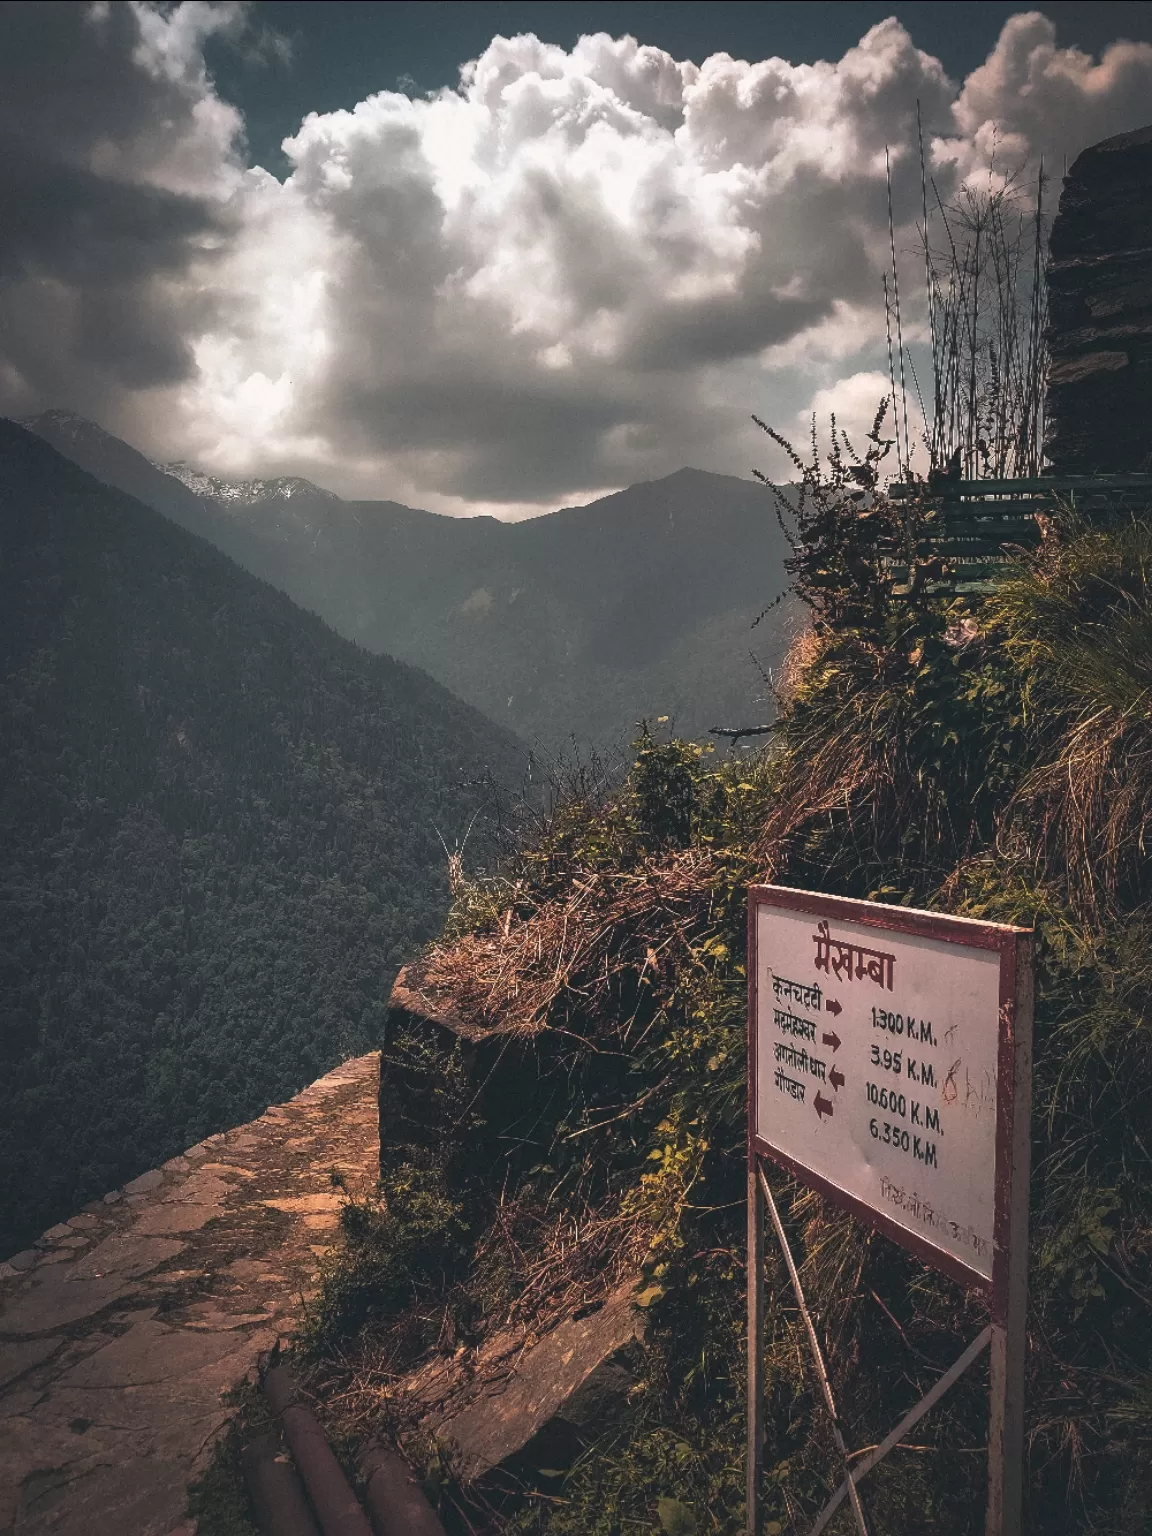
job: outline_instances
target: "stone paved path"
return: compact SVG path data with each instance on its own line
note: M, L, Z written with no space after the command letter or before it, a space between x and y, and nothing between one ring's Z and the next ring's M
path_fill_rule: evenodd
M341 1197L328 1175L335 1168L353 1193L369 1188L378 1173L377 1054L348 1062L255 1121L204 1142L49 1230L33 1248L0 1266L0 1536L195 1536L185 1516L187 1483L203 1469L228 1412L221 1396L253 1370L258 1354L293 1329L337 1225Z

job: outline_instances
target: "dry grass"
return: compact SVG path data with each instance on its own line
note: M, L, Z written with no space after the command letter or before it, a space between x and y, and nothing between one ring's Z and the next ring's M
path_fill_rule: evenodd
M632 990L651 985L663 968L679 965L691 950L694 931L712 918L712 860L705 851L691 850L648 864L638 872L588 872L574 876L563 894L534 901L522 898L519 911L510 905L488 931L469 933L450 944L434 946L420 965L421 985L433 995L451 999L451 1011L472 1028L523 1036L536 1034L560 1014L575 1012L597 1025L611 1018L610 1028L628 1040L630 1022L612 1018L624 977Z
M776 683L776 694L779 703L785 708L794 701L807 679L812 673L827 642L827 638L811 623L795 633L780 667Z
M1113 533L1073 528L1068 542L1051 544L990 604L990 619L1001 627L1008 651L1029 678L1028 701L1039 746L1038 761L1024 779L1005 818L1002 848L1018 858L1021 845L1034 847L1038 877L1062 886L1073 909L1089 922L1147 896L1146 859L1152 821L1152 528L1134 521Z
M1072 723L1057 759L1034 772L1021 792L1020 803L1032 802L1040 831L1040 845L1048 851L1047 866L1062 866L1077 910L1097 918L1103 906L1112 904L1135 864L1145 861L1152 820L1152 737L1145 718L1100 711Z

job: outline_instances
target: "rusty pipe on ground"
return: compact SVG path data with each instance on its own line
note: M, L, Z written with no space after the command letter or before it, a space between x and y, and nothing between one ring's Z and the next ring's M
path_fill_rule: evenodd
M264 1391L270 1407L281 1425L317 1516L324 1536L373 1536L368 1520L326 1438L314 1414L299 1399L296 1383L288 1367L279 1365L269 1370L264 1381Z
M241 1463L245 1483L261 1529L268 1536L319 1536L318 1528L308 1506L304 1492L290 1458L283 1448L278 1434L269 1433L259 1437L244 1447L241 1453Z
M365 1482L365 1497L375 1536L445 1536L444 1527L429 1503L419 1482L406 1462L396 1452L375 1445L360 1459L360 1470Z

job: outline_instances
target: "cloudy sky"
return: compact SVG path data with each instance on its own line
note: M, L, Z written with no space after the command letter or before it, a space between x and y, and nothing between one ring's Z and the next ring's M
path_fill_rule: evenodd
M1050 5L1041 13L998 4L429 4L49 2L0 6L0 413L20 417L55 405L89 416L150 454L231 475L301 473L345 495L387 497L439 511L524 516L692 465L739 476L770 462L750 412L795 432L812 408L859 422L887 386L880 275L888 245L885 149L891 154L900 251L912 254L920 195L915 126L918 101L941 193L985 170L993 143L1002 164L1043 158L1056 173L1086 145L1152 121L1152 5Z

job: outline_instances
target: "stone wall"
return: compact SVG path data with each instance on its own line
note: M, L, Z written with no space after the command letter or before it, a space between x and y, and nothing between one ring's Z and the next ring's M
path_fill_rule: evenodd
M1152 130L1151 126L1092 145L1077 158L1067 175L1051 234L1048 275L1051 365L1047 412L1046 450L1053 472L1069 474L1116 473L1152 469Z
M379 1100L381 1174L385 1175L418 1148L436 1154L443 1162L449 1185L459 1192L477 1183L495 1188L542 1159L572 1086L562 1064L564 1034L552 1030L526 1034L497 1025L485 1029L468 1023L456 1014L451 997L438 993L425 982L422 963L417 962L401 970L394 985L385 1022ZM409 1049L396 1049L406 1038Z

